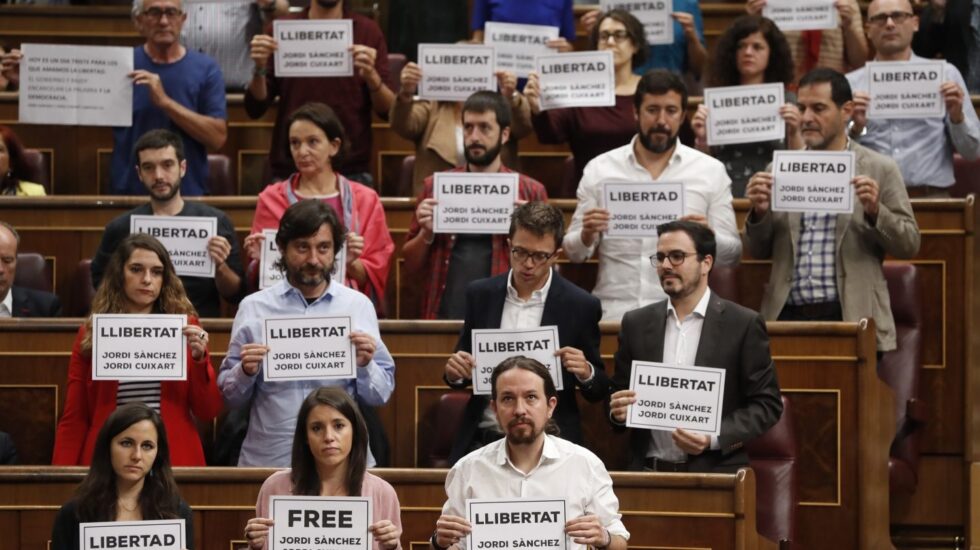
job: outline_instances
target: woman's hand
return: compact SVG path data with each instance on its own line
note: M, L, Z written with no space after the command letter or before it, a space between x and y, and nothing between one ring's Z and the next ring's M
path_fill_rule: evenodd
M204 329L199 326L193 325L185 325L182 331L187 338L187 342L191 349L191 353L193 360L198 361L202 359L207 352L208 334Z
M403 530L389 520L381 520L368 527L380 548L389 550L398 548L400 543L400 537Z
M243 247L249 260L259 260L261 257L261 247L265 240L265 236L260 232L256 233L252 233L246 237L243 243Z
M274 520L266 518L253 518L248 520L244 532L244 536L248 543L250 549L259 549L264 547L268 536L270 527L274 525Z

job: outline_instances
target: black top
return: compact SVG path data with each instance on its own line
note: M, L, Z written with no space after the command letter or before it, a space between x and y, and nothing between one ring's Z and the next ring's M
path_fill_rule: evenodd
M67 503L59 510L52 529L50 550L77 550L81 548L79 537L79 521L77 517L77 501L73 499ZM193 550L194 536L193 513L187 504L181 499L178 513L180 518L185 519L185 531L187 538L183 547L188 550Z
M97 288L101 282L105 269L112 254L122 240L130 234L130 219L132 215L153 215L152 208L149 202L116 218L107 225L98 250L92 260L91 268L93 285ZM231 221L225 213L206 204L194 201L185 201L184 206L178 216L197 217L217 217L218 235L225 237L232 246L226 264L244 280L244 271L242 266L240 244ZM188 298L196 309L199 317L206 318L220 317L220 296L213 278L181 276ZM230 301L237 303L242 297L242 291L246 285L242 284L239 294Z

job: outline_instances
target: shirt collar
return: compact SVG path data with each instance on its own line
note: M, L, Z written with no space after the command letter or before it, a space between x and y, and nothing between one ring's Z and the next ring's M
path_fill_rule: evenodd
M13 291L13 285L8 290L4 299L0 301L6 308L10 316L13 317L12 297Z
M541 456L538 463L527 475L533 473L544 461L559 459L561 456L556 444L553 440L553 436L546 433ZM504 466L509 466L518 471L510 461L507 452L507 440L506 435L499 441L499 445L496 452L495 462L499 465Z
M627 154L627 161L634 167L645 172L646 170L639 162L634 151L638 143L641 148L643 145L639 143L639 135L635 134L630 142ZM684 156L683 150L685 146L680 142L679 137L675 143L674 149L667 164L668 167L683 160Z
M277 284L277 286L273 287L279 296L287 296L291 294L295 295L306 303L306 299L303 295L301 291L289 283L285 276L284 279ZM315 303L328 297L331 299L336 295L336 288L337 284L335 281L331 280L324 293L312 303Z
M529 304L536 303L542 303L546 300L552 281L553 273L553 269L548 269L548 277L544 285L539 289L532 291L531 297L525 301L520 299L518 292L514 286L512 281L513 275L513 270L508 271L507 284L507 294L510 299Z
M711 294L710 288L707 287L704 294L695 307L692 313L702 318L705 317ZM677 320L677 314L672 302L668 299L667 303L668 315L672 315Z

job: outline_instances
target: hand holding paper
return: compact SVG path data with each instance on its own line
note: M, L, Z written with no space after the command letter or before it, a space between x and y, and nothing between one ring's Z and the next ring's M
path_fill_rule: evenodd
M556 355L560 356L562 365L566 370L574 375L580 382L591 378L593 374L592 367L586 359L582 351L573 347L568 346L560 348L556 351Z
M159 75L146 70L136 70L128 74L133 80L133 84L137 86L146 86L148 90L151 101L156 107L161 107L170 99L163 87L162 82Z
M243 247L249 260L258 260L261 256L261 249L262 245L265 240L265 236L261 232L248 235L243 242Z
M271 348L263 344L249 343L251 344L244 344L241 349L241 362L242 370L249 376L253 376L257 374L263 360Z
M182 332L187 339L188 345L190 346L192 358L196 361L201 360L207 351L208 338L207 333L200 326L192 325L187 325L183 327Z
M456 351L449 359L445 367L445 374L448 381L456 381L472 379L472 372L475 365L475 361L472 355L465 351Z
M494 73L498 82L498 88L501 96L509 100L516 90L517 84L517 76L512 72L503 70L499 70Z
M765 172L756 172L750 179L747 185L746 194L753 206L754 214L757 217L762 217L769 211L770 205L773 179L771 173Z
M383 81L375 85L372 81L377 74L375 64L377 53L376 49L365 45L354 44L348 48L353 57L354 67L361 78L368 81L369 87L373 89L383 84ZM378 77L379 82L381 77Z
M604 548L608 546L611 541L611 534L605 529L596 515L586 515L568 520L565 525L565 531L568 536L571 537L574 543L599 548Z
M681 450L690 455L699 455L710 446L710 435L695 433L678 428L672 434L672 440Z
M441 515L436 522L435 541L440 547L448 547L457 543L471 532L472 528L469 521L462 517L450 515Z
M22 54L20 50L15 48L0 55L0 74L9 81L13 83L16 89L19 80L19 70ZM3 48L0 48L0 52L2 52Z
M350 335L351 340L354 344L356 353L357 366L362 368L367 366L373 360L373 356L376 349L376 343L371 335L361 331L352 331Z
M964 118L963 111L964 91L954 81L946 81L941 85L940 92L943 97L950 120L953 124L959 124L963 122Z
M346 240L347 250L347 256L346 261L349 266L351 264L362 255L365 241L363 236L352 231L347 234Z
M621 390L612 394L610 400L610 412L612 419L621 424L625 423L627 418L628 407L636 402L636 392L633 390Z
M248 542L249 548L253 550L264 548L266 540L269 534L270 529L274 524L274 520L267 518L251 518L247 523L244 531L244 535Z
M277 50L278 46L277 42L271 35L260 34L253 37L250 43L250 57L257 68L262 69L267 68L270 56Z
M608 227L610 219L610 215L608 210L601 208L594 208L585 212L583 217L582 240L586 246L591 246L595 241L598 235L606 231Z
M383 549L393 549L398 547L402 530L388 519L376 522L368 527L371 532L376 543Z
M422 72L419 66L413 62L408 62L404 67L400 76L400 89L399 94L406 101L411 100L417 92L419 84L422 78Z
M216 268L224 264L231 252L231 245L225 237L218 235L214 235L208 242L208 252L215 264Z
M876 219L879 208L879 187L878 182L869 176L860 175L855 177L852 181L857 197L863 205L866 215L872 218L872 220Z

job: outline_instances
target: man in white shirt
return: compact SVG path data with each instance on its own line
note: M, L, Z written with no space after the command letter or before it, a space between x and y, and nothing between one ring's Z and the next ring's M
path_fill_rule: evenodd
M563 390L559 392L555 418L561 437L580 445L583 439L576 393L594 403L608 398L608 381L599 351L601 306L599 300L561 276L553 268L560 254L564 227L563 214L556 206L534 200L517 207L511 216L511 225L507 241L511 269L503 274L474 281L468 285L466 293L466 315L455 353L446 362L444 379L451 388L464 388L470 385L475 364L472 352L472 330L477 329L529 329L545 326L557 326L562 368ZM485 443L501 438L504 430L498 423L485 395L473 395L467 405L449 457L450 465Z
M615 425L622 426L626 420L629 406L636 402L636 393L629 388L633 360L655 362L671 365L718 368L726 371L720 435L716 437L681 429L672 432L631 429L631 470L731 473L748 464L748 457L743 448L746 442L766 431L778 421L783 410L764 320L760 314L714 295L708 287L708 275L713 265L716 245L713 232L699 223L676 221L658 226L659 239L656 253L651 259L669 299L629 312L623 317L615 360L615 370L609 415Z
M731 182L723 164L718 160L678 142L677 136L686 116L688 97L685 84L676 74L662 70L653 70L641 77L634 98L638 133L629 144L600 155L586 165L577 192L578 203L569 229L562 246L572 262L585 262L598 250L599 258L598 278L592 293L602 301L603 320L619 320L626 312L666 297L655 274L646 269L647 258L657 250L657 238L607 238L603 233L609 228L610 214L602 202L603 183L609 181L643 182L658 181L683 183L685 215L682 219L694 221L711 227L717 235L719 264L736 264L742 251L732 205Z
M447 499L430 540L431 546L437 550L449 548L467 549L466 538L473 528L465 516L466 500L474 498L500 498L523 499L534 497L564 500L567 520L564 529L570 550L584 549L588 545L599 549L626 550L629 533L621 521L618 500L613 491L611 478L600 459L587 449L546 433L554 429L551 417L557 404L557 391L547 368L535 360L520 356L507 359L495 368L491 377L491 406L501 426L506 426L506 437L468 454L452 468L446 478Z

